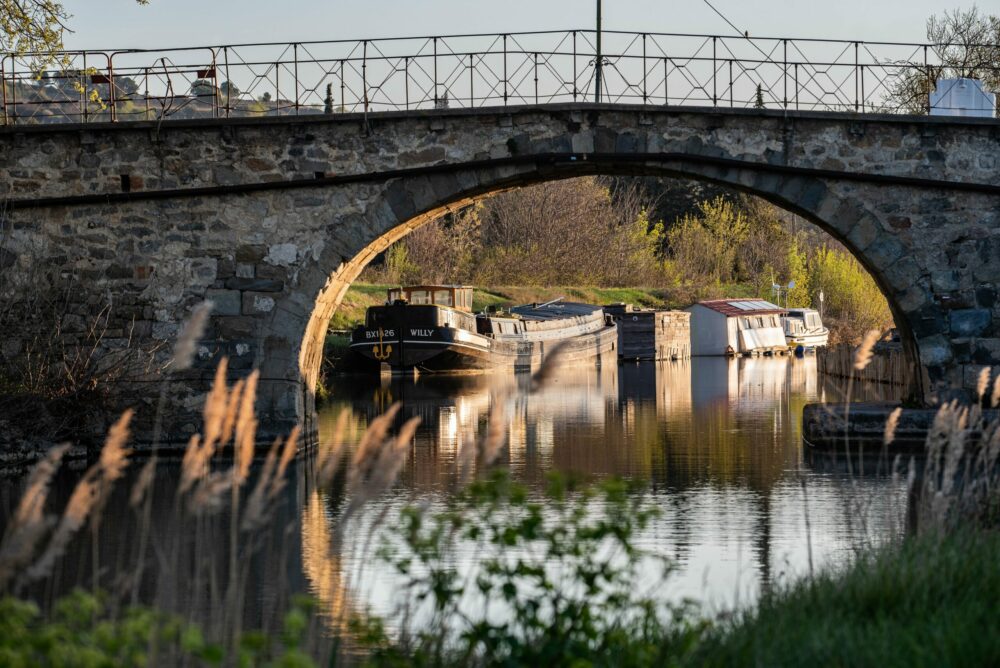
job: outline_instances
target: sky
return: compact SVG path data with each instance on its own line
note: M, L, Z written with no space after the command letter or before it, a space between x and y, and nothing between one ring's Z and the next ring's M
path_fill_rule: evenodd
M62 0L73 17L64 43L71 49L161 48L165 47L433 35L480 32L491 33L593 27L595 0L152 0L148 6L139 6L132 0ZM738 27L754 36L800 37L877 41L922 42L925 37L925 19L946 9L971 6L971 1L957 3L949 0L709 0ZM607 29L633 31L732 34L733 30L702 0L604 0L604 24ZM979 7L988 13L1000 12L1000 0L979 1Z

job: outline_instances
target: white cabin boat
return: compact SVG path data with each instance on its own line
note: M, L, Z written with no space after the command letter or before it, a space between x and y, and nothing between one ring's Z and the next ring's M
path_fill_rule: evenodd
M800 346L804 349L810 349L827 345L829 337L829 329L823 325L819 312L814 309L800 308L791 308L786 315L782 318L785 336L789 347L796 348Z
M699 302L686 309L691 315L691 355L696 356L757 354L788 350L780 317L786 314L786 310L772 303L756 299L722 299Z

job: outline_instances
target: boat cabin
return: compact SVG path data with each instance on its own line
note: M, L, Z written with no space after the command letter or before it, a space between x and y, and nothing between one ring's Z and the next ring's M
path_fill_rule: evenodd
M750 354L788 350L781 318L788 312L773 303L755 299L720 299L700 302L686 309L691 315L691 355L696 356Z
M472 312L473 294L473 288L469 286L449 285L420 285L388 289L387 300L389 304L399 301L403 301L415 305L432 305L446 307L466 312Z

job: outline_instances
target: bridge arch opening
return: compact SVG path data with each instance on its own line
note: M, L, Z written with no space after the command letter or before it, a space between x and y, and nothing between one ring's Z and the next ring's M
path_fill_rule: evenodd
M802 176L777 177L744 169L723 169L694 160L689 164L678 163L665 167L656 161L645 162L626 155L621 161L593 163L571 161L560 164L533 164L523 168L502 167L465 174L460 170L412 176L386 183L381 194L388 201L399 192L414 194L414 213L408 216L390 215L383 217L374 228L374 235L351 256L331 270L317 296L300 348L299 367L303 381L304 407L307 415L314 414L315 392L323 360L325 338L329 323L351 285L377 256L414 231L451 213L456 213L480 201L506 191L585 176L620 177L645 177L699 182L719 187L728 192L752 195L804 220L840 244L872 278L887 301L908 362L920 369L917 343L892 284L880 270L876 260L859 247L835 218L855 205L837 197L819 180ZM917 373L908 392L915 397L923 397L924 374Z

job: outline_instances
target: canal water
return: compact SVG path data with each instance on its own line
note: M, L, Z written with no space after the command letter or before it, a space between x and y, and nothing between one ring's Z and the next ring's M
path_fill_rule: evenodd
M340 416L346 411L350 447L372 419L397 401L403 405L396 424L413 415L422 419L395 488L366 505L350 531L339 530L342 490L318 490L309 485L309 458L294 463L289 481L275 505L274 530L263 544L268 561L246 566L247 607L263 611L281 608L281 597L298 590L316 595L329 619L343 619L344 608L390 613L400 598L393 570L373 558L378 531L392 531L394 512L411 503L439 508L455 491L459 452L483 433L491 418L502 410L506 445L499 458L516 479L540 497L548 471L560 471L598 478L617 476L642 483L647 502L661 512L637 540L642 547L672 559L677 569L659 595L669 600L694 599L714 611L750 604L766 588L824 566L846 564L856 551L901 532L905 491L875 462L848 467L841 457L811 452L801 441L801 410L806 403L845 400L843 385L818 376L814 357L704 358L683 361L562 368L538 391L532 391L530 376L499 373L473 376L400 378L339 377L319 414L320 440L329 439ZM100 549L100 568L93 568L90 532L83 532L46 592L70 589L99 571L106 582L134 569L136 544L143 539L128 493L141 465L137 462L104 512L100 526L92 530ZM169 490L176 489L179 467L177 461L161 463L150 513L153 545L174 545L177 533L191 530L176 520L178 507ZM229 533L224 519L199 527L192 560L218 559L221 574L230 560L221 538ZM16 504L24 481L0 480L0 531ZM80 466L62 473L53 490L55 508L62 508L80 474ZM892 399L880 388L854 389L854 400ZM453 557L461 568L472 568L474 554L461 551ZM185 597L190 583L171 584L166 594ZM269 572L281 573L279 587ZM187 607L208 606L197 600Z
M672 558L677 568L661 595L672 600L695 599L711 610L731 609L753 601L763 588L824 566L846 563L855 551L895 535L901 528L905 491L870 460L861 475L840 457L809 452L801 440L801 413L806 402L845 400L843 384L818 378L815 357L697 358L693 360L560 369L544 387L533 394L529 376L495 375L358 380L336 385L342 389L320 413L320 438L328 436L344 410L355 433L394 402L401 402L403 418L418 416L422 419L397 488L366 511L373 516L411 504L439 505L453 489L462 446L483 432L492 412L503 406L508 447L500 458L515 478L540 494L547 471L560 471L594 477L616 476L642 482L648 502L662 512L638 540L643 547ZM363 605L387 614L395 601L396 582L389 569L373 565L363 542L371 539L362 531L344 537L335 564L321 564L330 554L306 549L303 556L310 574L325 573L336 567L345 577L364 572L364 586L353 593ZM883 388L854 389L855 400L891 399ZM313 520L332 534L334 522ZM313 575L312 584L322 597L322 583ZM474 559L471 553L454 555L458 561ZM316 495L314 508L330 503Z

